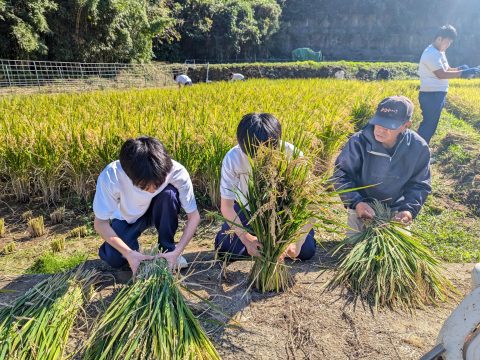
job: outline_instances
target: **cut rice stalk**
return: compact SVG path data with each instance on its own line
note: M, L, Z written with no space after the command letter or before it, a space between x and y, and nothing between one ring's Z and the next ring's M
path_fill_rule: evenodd
M165 259L158 259L142 262L137 273L136 279L120 291L98 322L88 342L84 359L98 360L135 359L141 360L156 359L221 359L199 322L186 303L180 291L180 286L169 270Z
M85 303L92 294L92 287L97 278L97 273L93 271L78 271L74 273L64 273L55 275L41 282L15 301L12 305L0 309L0 359L51 360L62 359L70 332L77 316Z
M345 239L334 250L333 254L340 253L340 262L333 277L327 286L330 290L339 287L352 291L355 301L359 299L366 301L376 309L383 306L411 311L418 307L437 304L439 302L448 300L455 291L453 284L442 274L442 268L439 260L422 244L420 235L411 233L404 225L393 220L392 209L378 201L371 204L376 215L371 221L367 222L364 230Z

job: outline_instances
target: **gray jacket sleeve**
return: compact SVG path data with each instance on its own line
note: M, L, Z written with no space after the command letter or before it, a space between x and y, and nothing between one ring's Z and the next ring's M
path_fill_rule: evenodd
M336 160L334 174L331 180L333 182L335 190L339 191L359 187L355 182L354 175L361 173L361 167L363 162L360 142L358 136L352 136L349 140ZM363 196L357 191L350 191L340 194L340 197L345 206L349 208L354 209L357 204L363 200Z
M398 208L398 211L410 211L414 219L416 217L431 191L430 157L430 152L428 147L424 147L421 154L419 155L415 171L410 179L405 186L404 195L403 193L404 199Z

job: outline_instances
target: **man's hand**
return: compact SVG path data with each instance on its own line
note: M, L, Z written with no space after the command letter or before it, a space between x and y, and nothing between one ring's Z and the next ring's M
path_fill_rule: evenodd
M242 243L245 245L248 254L253 257L260 257L261 255L260 253L261 245L256 237L248 233L244 233L244 234L241 238Z
M368 203L364 202L360 202L356 205L355 210L358 218L365 219L372 219L375 215L375 213Z
M141 261L154 259L154 257L152 256L141 254L140 252L133 250L129 250L131 251L128 251L125 257L130 267L133 274L134 275L135 275L141 262Z
M397 213L394 218L395 220L404 224L411 224L413 220L413 217L410 211L401 211Z

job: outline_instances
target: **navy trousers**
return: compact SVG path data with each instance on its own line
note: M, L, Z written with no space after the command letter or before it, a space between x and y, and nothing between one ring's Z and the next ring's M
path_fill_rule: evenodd
M421 110L422 110L423 120L418 130L418 134L428 143L429 143L437 128L438 123L441 115L442 110L445 104L447 92L419 92L419 99Z
M225 222L215 238L215 248L221 255L229 255L233 259L245 258L249 257L245 247L238 237L235 233L229 233L231 227ZM309 260L314 256L316 249L316 242L314 238L314 230L312 229L308 234L299 254L298 259L303 260ZM247 227L248 220L245 214L241 210L240 206L235 202L234 208L244 227Z
M178 217L181 206L178 191L173 185L167 185L167 187L153 198L147 212L134 223L130 224L124 220L112 219L111 226L117 235L133 250L139 250L138 238L144 230L152 226L156 227L158 234L158 246L161 251L172 251L175 249L174 236L178 227ZM99 249L100 258L116 269L128 263L126 260L119 252L105 241Z

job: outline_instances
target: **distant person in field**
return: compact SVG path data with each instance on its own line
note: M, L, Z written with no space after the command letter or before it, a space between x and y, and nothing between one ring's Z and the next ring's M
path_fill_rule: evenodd
M192 86L193 84L192 80L187 75L183 74L178 74L180 75L174 75L174 79L178 85L179 89L180 88L183 86Z
M229 80L232 81L241 81L245 80L245 76L240 73L236 73L230 72L229 75Z
M248 181L251 170L248 153L253 156L258 145L267 143L273 146L284 146L286 152L293 155L295 149L294 145L281 141L282 131L280 123L273 115L266 113L252 113L243 116L237 128L237 138L238 144L228 151L224 158L222 163L220 187L221 199L221 214L231 223L242 223L244 227L248 227L248 215L241 211L239 203L246 204L246 200L244 196L248 190ZM215 238L215 248L220 254L229 256L233 259L252 256L259 256L260 244L257 237L242 229L225 222ZM294 259L307 260L314 256L316 249L313 228L303 238L289 246L283 256Z
M424 138L427 143L429 143L436 130L446 99L447 92L449 87L449 79L458 78L471 78L480 74L480 68L476 67L471 68L467 65L462 65L456 68L450 67L445 54L446 51L457 37L457 31L452 25L446 25L441 27L435 36L434 42L425 49L421 57L418 72L421 84L420 87L419 100L423 116L423 121L418 130L418 134Z
M200 221L191 180L188 172L181 164L171 159L163 144L155 138L145 136L127 140L121 147L119 159L107 165L98 177L93 205L95 217L94 228L104 241L99 250L99 257L113 267L118 268L128 264L134 274L137 270L140 262L153 258L139 252L138 238L148 227L156 227L158 234L158 248L166 252L158 256L165 258L171 268L182 268L187 266L187 262L181 254L193 236ZM179 242L175 244L174 237L177 230L179 213L182 207L187 215L187 221Z
M369 204L375 199L388 204L396 213L396 219L406 224L410 223L416 217L431 191L430 174L430 151L427 143L415 132L409 129L412 123L413 103L407 98L403 96L394 96L384 99L378 106L375 115L363 129L352 136L348 141L336 160L334 175L332 179L336 190L342 190L370 186L374 186L340 194L341 199L348 210L349 235L354 231L361 231L364 226L363 221L371 218L376 214Z

